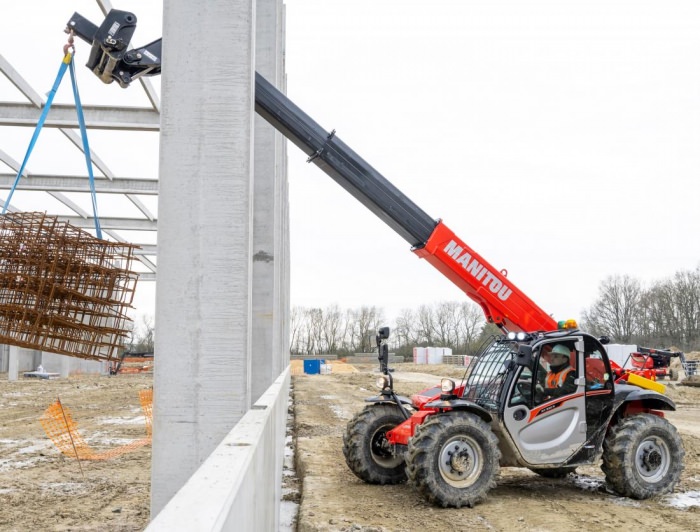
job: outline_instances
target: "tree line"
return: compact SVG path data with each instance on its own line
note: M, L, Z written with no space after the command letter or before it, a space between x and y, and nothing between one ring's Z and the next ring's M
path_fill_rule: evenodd
M613 342L642 345L657 348L676 348L687 352L700 350L700 266L694 270L679 271L670 278L654 282L646 288L640 281L629 276L610 276L600 283L597 299L590 309L584 311L581 321L584 329L595 334L611 336Z
M486 324L480 307L468 301L458 302L450 301L420 306L416 309L403 309L392 323L387 323L382 308L375 306L365 306L355 309L342 309L335 304L325 308L315 308L293 307L290 318L290 348L293 355L337 354L343 356L358 353L373 353L376 348L375 337L377 328L387 325L391 326L390 350L398 355L412 356L413 346L451 347L454 354L469 354L475 352L483 337L498 331L494 326Z
M495 326L486 323L481 308L470 300L441 302L402 310L392 323L386 323L383 307L365 306L354 309L342 309L337 304L324 308L293 307L290 318L290 346L292 355L304 355L369 353L375 350L374 334L378 327L389 325L392 331L389 343L391 351L404 356L411 356L414 346L450 347L454 354L473 355L486 337L499 332ZM610 276L600 283L597 298L590 308L583 311L579 324L582 330L598 336L608 335L613 343L635 344L648 347L680 349L686 351L700 350L700 267L694 270L677 272L673 277L654 282L648 287L630 276Z

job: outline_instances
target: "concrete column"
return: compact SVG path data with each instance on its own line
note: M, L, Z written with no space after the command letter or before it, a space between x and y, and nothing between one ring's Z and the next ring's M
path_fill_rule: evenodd
M154 405L151 511L154 517L251 406L251 283L254 78L254 0L171 0L164 11L163 52L158 241L158 282L156 292L156 320L158 331L155 348Z
M284 283L283 273L286 258L284 254L285 236L283 230L288 224L280 205L285 200L287 176L284 137L257 115L255 121L255 156L253 278L252 294L253 324L252 350L254 362L252 366L252 400L256 401L275 380L286 366L286 356L281 347L282 324L286 317L286 313L280 304L280 292L289 286ZM279 89L284 90L284 28L283 5L281 0L257 0L256 17L256 71Z
M20 348L16 346L12 345L9 348L8 371L8 381L17 381L19 373L19 364Z
M0 344L0 373L8 372L9 345L5 344Z
M32 350L32 366L31 370L34 371L37 369L40 364L41 366L43 362L42 355L42 351L38 350Z
M257 401L288 365L288 349L284 350L283 334L288 315L282 294L290 289L283 273L288 269L286 252L288 237L284 231L288 224L287 212L280 207L287 202L286 141L282 135L257 115L255 121L254 237L253 251L252 318L253 331L252 344L253 361L252 370L252 400ZM279 89L285 91L284 38L284 7L281 0L257 0L256 15L256 70ZM266 495L269 506L278 510L281 496L284 442L279 440L268 448L275 464L272 470L276 480ZM282 412L282 419L276 420L278 430L269 434L285 434L286 412ZM279 510L274 513L274 531L279 528Z

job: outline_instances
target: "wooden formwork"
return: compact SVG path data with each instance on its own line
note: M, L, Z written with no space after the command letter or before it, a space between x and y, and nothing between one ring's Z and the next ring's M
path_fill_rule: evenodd
M126 312L132 303L138 276L131 268L136 245L101 240L84 231L45 213L29 212L0 215L0 343L35 349L89 359L110 360L116 357L129 332L128 325L131 321Z

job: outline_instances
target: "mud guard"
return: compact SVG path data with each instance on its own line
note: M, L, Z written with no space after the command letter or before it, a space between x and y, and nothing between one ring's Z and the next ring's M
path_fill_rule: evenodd
M365 399L365 402L369 403L382 404L396 404L393 398L385 396L376 396L370 397ZM412 404L411 400L408 397L397 395L396 396L399 400L401 404L403 404L411 406Z
M432 401L425 404L424 408L428 409L443 410L447 409L452 410L467 411L475 414L487 423L491 423L493 419L491 413L474 402L462 399L450 399L448 400L442 400Z
M615 402L614 409L617 410L624 404L632 402L639 402L646 408L654 410L676 411L676 406L674 401L667 396L651 390L641 389L634 385L617 384L615 388Z

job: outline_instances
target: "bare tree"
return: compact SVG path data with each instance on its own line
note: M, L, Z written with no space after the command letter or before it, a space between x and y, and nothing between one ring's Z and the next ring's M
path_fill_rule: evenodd
M680 335L680 322L675 302L675 288L672 280L663 280L655 283L641 300L640 311L640 341L656 345L670 345L676 342Z
M297 306L291 307L290 316L290 353L299 353L301 352L299 343L301 331L303 325L304 309Z
M300 317L299 317L295 344L296 348L294 352L297 354L304 354L309 355L314 354L316 347L314 341L313 323L311 317L315 309L310 309L301 307L303 308L299 308Z
M424 304L419 306L417 313L417 335L420 342L424 342L428 345L432 345L434 342L433 338L434 336L434 310L429 306Z
M435 303L433 327L435 332L435 340L438 347L447 347L454 346L458 340L457 330L458 332L459 308L458 302L453 301Z
M484 314L481 308L477 305L468 301L464 301L459 305L458 324L458 334L457 349L464 354L474 354L477 347L480 332L485 322Z
M629 342L637 332L637 312L641 304L642 290L640 282L628 276L611 276L602 282L599 288L599 297L589 311L584 312L584 319L591 331L601 334L610 334L617 342Z
M154 317L151 315L142 315L140 324L132 334L134 334L132 347L132 351L151 353L154 351L155 337L155 332Z
M378 328L383 323L383 311L374 306L371 307L363 306L355 312L355 320L356 338L359 343L359 351L364 353L371 352L373 348L372 341Z
M331 305L324 310L322 320L322 330L324 349L323 353L336 353L341 345L345 331L343 320L343 315L337 305Z
M674 286L674 301L677 311L679 339L679 344L686 346L695 345L700 335L700 267L695 271L682 271L675 274L673 282Z
M344 347L350 352L359 352L359 333L355 321L356 310L350 309L346 309L345 314L345 318L347 325L344 340Z
M402 309L396 320L393 337L398 346L415 346L418 342L418 338L416 332L416 317L414 311L410 309Z
M307 325L308 335L310 340L307 354L318 354L324 352L323 337L323 310L318 308L307 309Z

